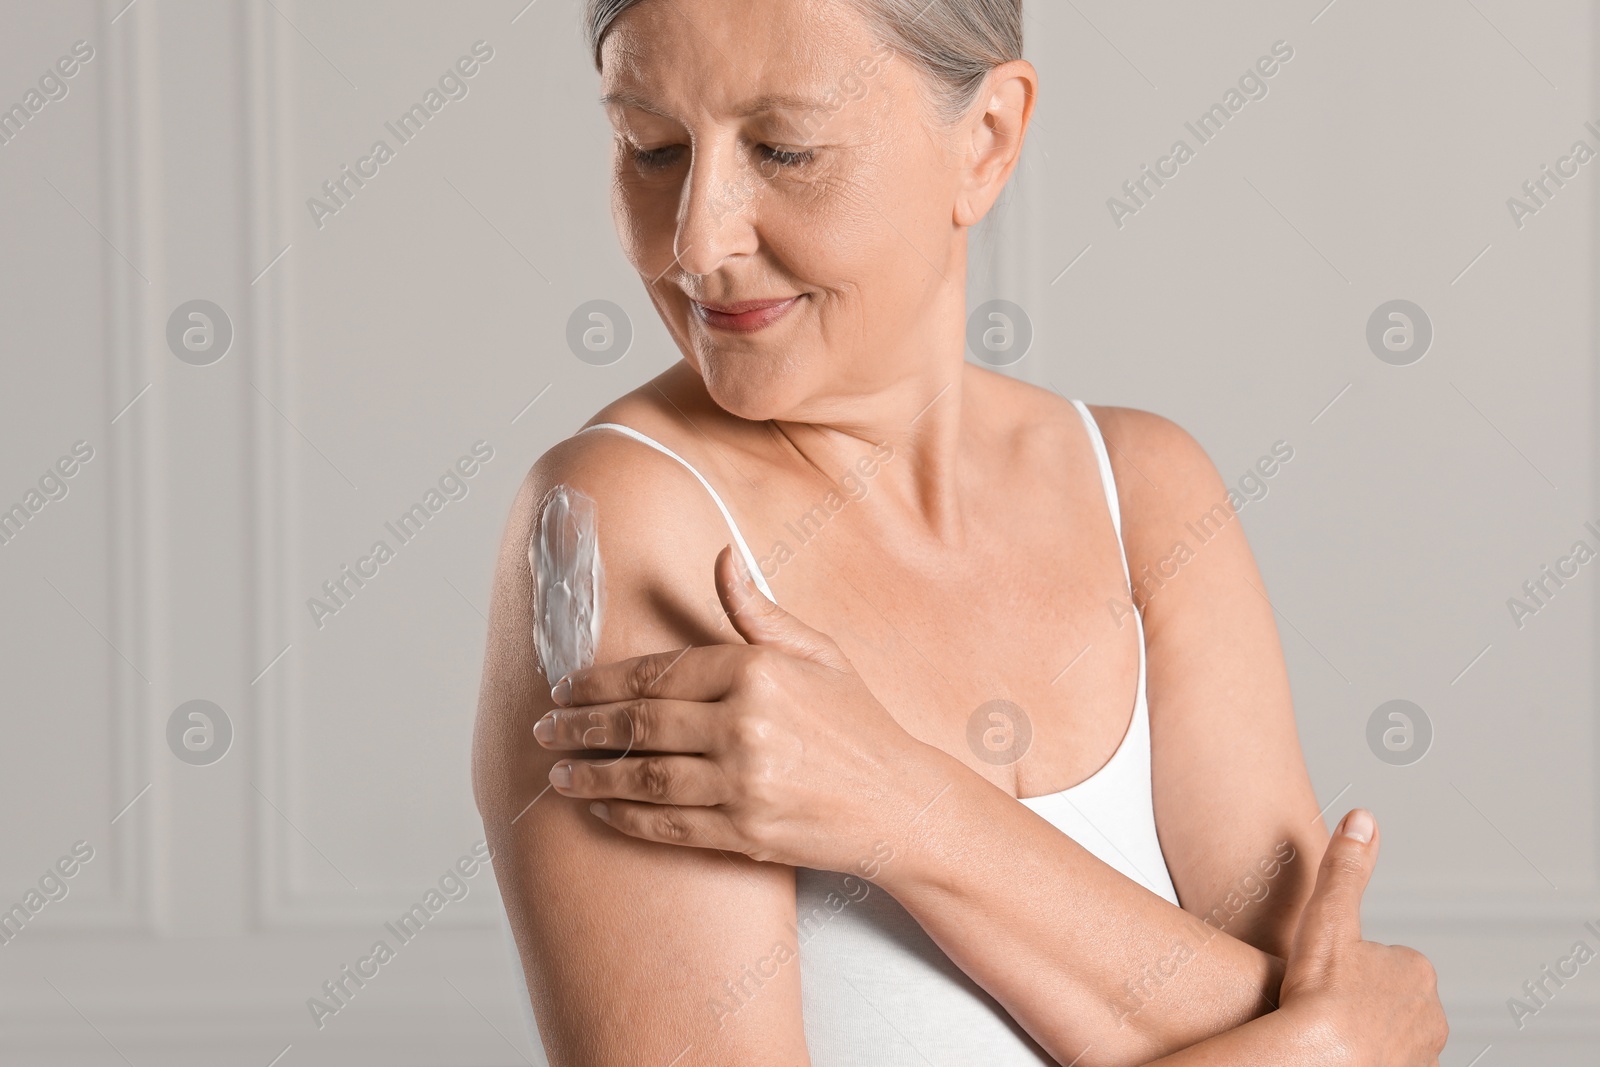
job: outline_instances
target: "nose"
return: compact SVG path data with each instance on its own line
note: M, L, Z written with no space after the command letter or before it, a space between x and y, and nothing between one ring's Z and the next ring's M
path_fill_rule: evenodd
M755 215L762 183L760 172L740 159L737 146L723 138L714 143L702 141L693 145L688 175L684 186L674 242L676 261L688 274L705 275L714 272L728 256L754 252L758 243Z

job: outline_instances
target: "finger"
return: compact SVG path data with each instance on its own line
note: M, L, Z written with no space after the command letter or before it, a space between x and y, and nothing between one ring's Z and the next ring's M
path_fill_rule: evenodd
M1313 891L1303 911L1296 941L1296 950L1319 958L1338 946L1361 941L1360 918L1361 898L1374 868L1378 850L1377 824L1370 812L1358 808L1349 812L1336 828L1322 859Z
M720 552L714 563L715 582L720 599L735 628L749 644L769 646L798 658L813 661L837 669L844 669L849 665L833 640L794 617L763 594L757 586L747 565L729 544Z
M534 736L545 749L636 751L684 753L702 753L714 750L718 729L726 721L717 703L643 698L628 701L551 710L533 726Z
M614 800L590 804L590 812L600 821L629 836L655 842L739 852L738 837L726 816L715 808L680 807Z
M549 777L553 787L562 795L590 799L622 799L661 805L684 805L707 808L731 800L731 792L718 766L711 760L694 756L666 755L662 756L633 756L602 760L573 759L560 761L552 767Z
M646 655L569 672L552 687L551 698L560 706L576 706L609 703L637 697L667 697L696 701L716 700L726 693L732 682L732 667L735 657L741 654L737 645L717 644L708 646L691 646L672 651Z

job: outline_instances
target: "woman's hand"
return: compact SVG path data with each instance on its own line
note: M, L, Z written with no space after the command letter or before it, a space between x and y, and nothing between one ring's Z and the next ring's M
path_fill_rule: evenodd
M1369 812L1358 808L1348 813L1336 829L1320 864L1316 886L1302 913L1281 986L1280 1013L1294 1017L1306 1033L1340 1051L1337 1062L1354 1067L1436 1067L1449 1027L1437 995L1435 971L1427 959L1413 949L1363 941L1360 932L1360 902L1375 864L1379 845L1375 820Z
M868 875L940 791L935 750L908 735L879 703L832 639L795 619L758 592L729 547L720 552L714 567L718 595L745 643L693 647L575 671L556 683L551 697L562 706L537 722L533 734L546 749L619 753L611 758L562 760L551 769L551 784L563 795L597 800L590 810L616 830L646 840L735 851L759 860Z

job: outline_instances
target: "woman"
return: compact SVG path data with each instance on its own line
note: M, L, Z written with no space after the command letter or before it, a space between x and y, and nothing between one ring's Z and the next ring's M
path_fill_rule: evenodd
M1329 843L1296 740L1287 676L1262 582L1215 468L1189 434L1152 413L1074 403L964 362L966 235L994 204L1020 155L1038 79L1021 54L1021 0L590 0L587 25L616 138L612 205L624 249L685 359L540 457L515 500L499 558L474 755L475 789L545 1052L552 1064L1250 1064L1435 1064L1445 1036L1430 965L1415 952L1360 941L1359 900L1379 847L1370 814L1352 812ZM596 628L550 606L582 579L604 584ZM1171 550L1195 521L1213 532L1173 576ZM593 545L602 564L573 570L572 545ZM568 672L586 636L596 666ZM1152 571L1172 576L1157 588L1129 579Z

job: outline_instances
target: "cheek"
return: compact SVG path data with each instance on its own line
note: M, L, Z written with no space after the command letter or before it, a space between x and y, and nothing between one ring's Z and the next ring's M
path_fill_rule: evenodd
M822 298L812 312L824 329L845 327L836 317L858 304L860 314L882 301L887 287L908 268L904 257L917 257L917 251L895 232L905 207L897 205L894 179L872 160L861 160L825 173L773 186L758 207L763 242L787 275Z
M873 202L880 198L876 191L863 183L831 183L827 188L815 190L807 201L785 215L785 245L797 263L816 264L819 280L831 276L861 278L868 265L881 261L884 250L883 233L887 224Z
M660 191L651 189L628 177L614 172L611 190L611 204L614 224L624 256L642 274L661 257L661 248L666 247L666 260L670 262L673 235L670 212L662 212Z
M794 274L819 291L815 319L822 344L846 365L835 369L855 379L875 361L863 364L852 354L887 350L895 334L904 332L940 280L928 261L943 265L947 252L932 224L933 211L924 200L911 201L894 175L863 174L832 184L824 193L787 218L781 235L772 232L774 251Z
M825 184L807 210L805 245L819 245L833 259L840 277L857 280L875 305L898 307L906 300L921 304L931 282L939 283L939 271L945 272L951 241L949 173L926 156L926 146L903 137L879 142L852 161L852 166Z

